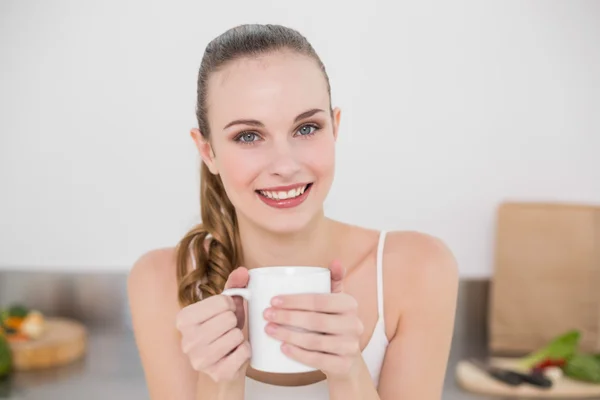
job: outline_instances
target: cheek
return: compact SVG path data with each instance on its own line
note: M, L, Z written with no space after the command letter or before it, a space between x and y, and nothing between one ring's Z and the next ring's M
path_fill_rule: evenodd
M335 164L335 145L333 141L325 141L327 142L322 142L312 148L307 157L307 163L313 172L320 177L327 177L333 175Z
M221 158L218 162L218 169L225 188L230 198L243 189L249 186L260 172L261 167L248 152L242 151L228 151L226 157Z

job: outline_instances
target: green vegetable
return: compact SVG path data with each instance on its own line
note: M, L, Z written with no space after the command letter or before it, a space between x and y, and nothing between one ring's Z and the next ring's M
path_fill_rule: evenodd
M568 377L577 380L600 384L600 360L596 356L585 354L576 354L569 360L564 368L564 374Z
M532 368L540 362L546 359L563 359L568 360L576 353L581 335L580 331L576 330L571 330L557 337L541 349L531 353L519 360L519 364L524 368L528 370Z
M4 337L4 336L0 335L0 378L8 376L12 369L12 355L11 350L8 343Z
M9 317L14 317L25 318L29 312L29 309L23 305L19 304L16 304L11 306L8 310Z

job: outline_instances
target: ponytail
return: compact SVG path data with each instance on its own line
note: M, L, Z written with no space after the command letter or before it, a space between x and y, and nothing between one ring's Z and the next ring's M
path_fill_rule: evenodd
M178 244L176 254L178 293L179 304L183 307L222 292L230 273L239 266L241 259L241 248L237 223L237 219L234 208L226 194L220 177L211 173L206 165L202 162L201 173L201 189L200 199L202 223L190 230Z

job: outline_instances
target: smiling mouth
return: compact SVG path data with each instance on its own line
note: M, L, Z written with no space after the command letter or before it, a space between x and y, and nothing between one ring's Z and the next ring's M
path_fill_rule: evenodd
M303 186L299 186L295 188L285 191L263 190L256 190L256 193L266 198L274 200L287 200L296 198L301 196L312 186L312 182Z

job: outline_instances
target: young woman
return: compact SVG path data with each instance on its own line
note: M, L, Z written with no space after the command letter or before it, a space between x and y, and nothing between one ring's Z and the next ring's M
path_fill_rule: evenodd
M208 44L201 63L197 85L197 128L190 133L202 159L200 200L202 224L191 230L175 248L157 249L141 257L131 271L128 286L135 335L152 400L183 399L254 399L440 400L452 335L458 282L457 266L451 253L440 240L426 234L407 231L379 232L326 218L322 207L334 177L335 146L340 124L340 109L332 108L329 81L324 66L308 41L295 30L277 25L242 25L227 31ZM282 343L282 349L288 356L318 369L314 372L298 374L271 374L249 368L251 349L248 343L245 302L219 294L226 288L247 286L249 269L274 265L305 265L329 267L332 273L332 294L282 297L282 302L266 310L267 332ZM282 325L309 329L302 333Z

